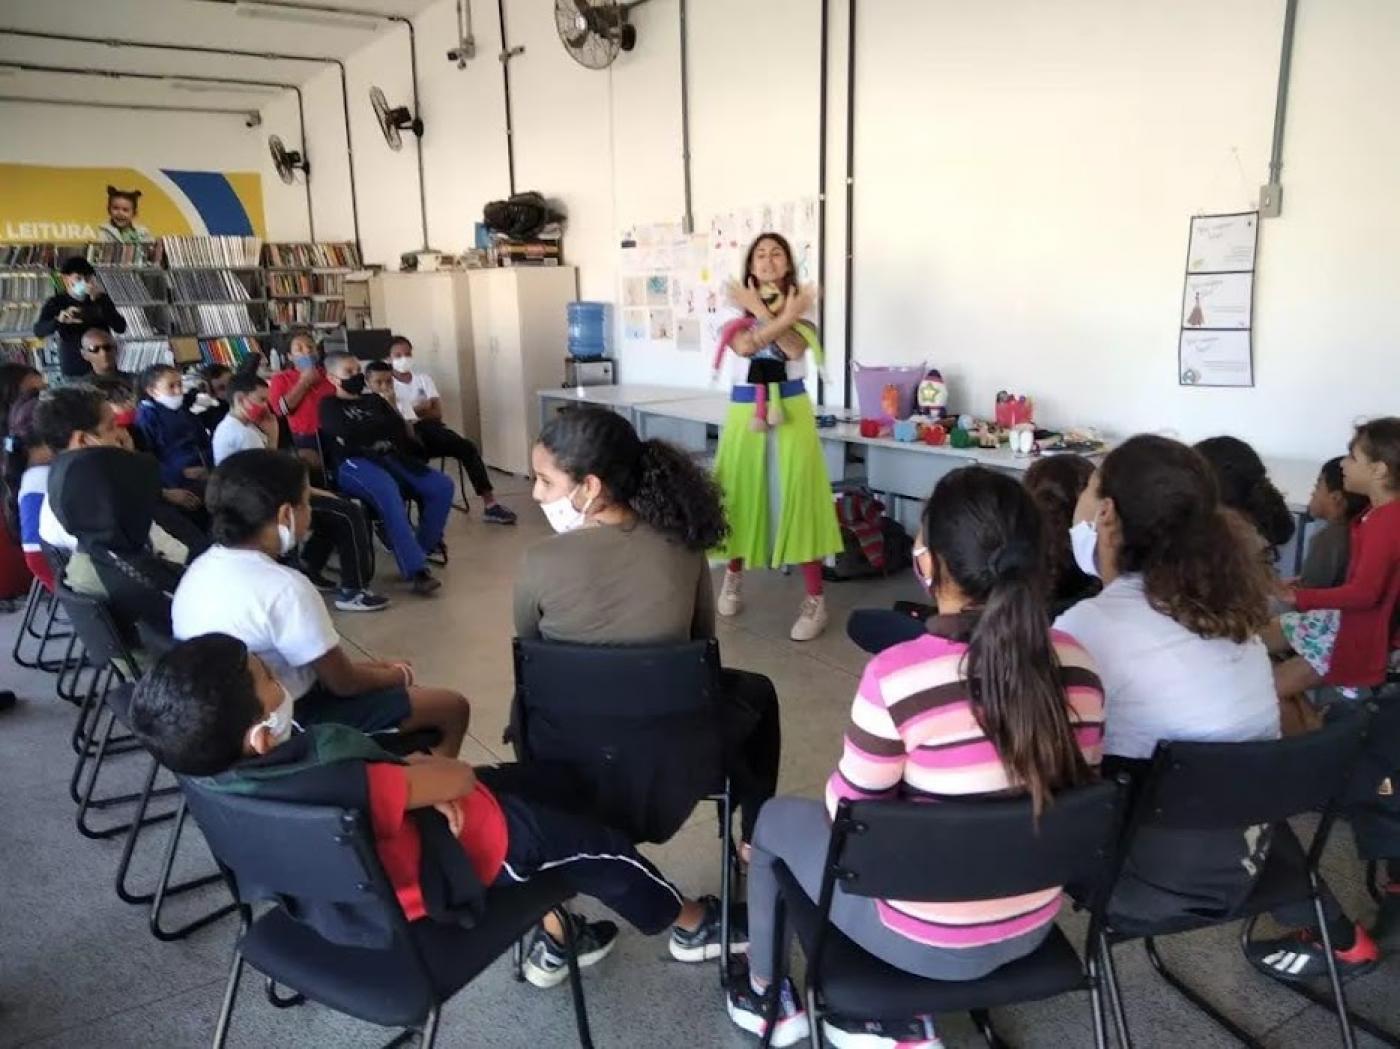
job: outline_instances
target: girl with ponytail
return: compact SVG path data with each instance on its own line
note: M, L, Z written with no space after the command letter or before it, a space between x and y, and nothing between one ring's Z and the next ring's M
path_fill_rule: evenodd
M1255 450L1247 443L1230 435L1205 439L1194 446L1213 470L1223 505L1241 515L1257 534L1250 539L1264 564L1272 567L1278 550L1293 537L1297 525L1282 494L1268 477L1265 465Z
M938 614L928 620L926 635L885 650L867 665L855 699L840 762L827 783L826 802L783 796L766 805L756 831L749 883L750 981L733 981L729 1013L750 1031L773 973L773 923L778 891L773 865L780 859L814 900L820 887L829 837L829 819L842 799L902 798L930 801L1025 793L1037 813L1052 805L1055 793L1088 781L1099 761L1103 696L1093 662L1072 637L1052 631L1045 612L1042 518L1029 493L1011 477L974 465L942 477L924 508L914 561L919 581L937 602ZM1053 886L1028 896L953 903L915 903L836 895L831 918L844 934L891 966L929 979L974 980L1031 952L1043 942L1059 910L1060 889ZM935 1044L931 1016L909 1024L827 1017L825 1023L889 1039L881 1044ZM794 1003L784 1034L806 1025Z
M683 451L661 441L642 441L623 416L597 408L580 408L560 414L545 426L532 452L533 496L558 535L528 549L517 577L514 602L516 636L582 644L641 645L713 638L716 630L716 600L706 554L729 534L718 488L708 473ZM740 809L743 841L749 842L760 806L776 789L780 744L777 698L770 681L760 675L724 670L726 759Z

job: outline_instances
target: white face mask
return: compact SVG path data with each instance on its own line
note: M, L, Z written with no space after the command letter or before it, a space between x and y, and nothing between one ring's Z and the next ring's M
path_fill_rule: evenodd
M394 371L404 375L411 374L412 368L412 357L400 356L390 358L390 364Z
M573 531L583 526L586 522L586 514L593 500L589 500L582 509L575 508L572 500L581 485L579 485L565 497L541 504L541 508L553 529L561 534Z
M167 395L155 395L151 398L154 402L163 406L171 410L178 410L184 405L184 399L183 395L177 394L169 394Z
M299 545L300 541L295 532L295 517L293 517L293 523L289 525L280 523L277 524L278 531L280 555L284 557L291 553Z
M1079 569L1087 575L1098 578L1100 574L1096 561L1096 551L1098 539L1096 524L1091 520L1086 520L1074 524L1069 531L1074 560Z
M250 730L250 734L260 728L266 728L271 736L275 745L283 743L291 736L293 727L298 727L293 719L294 699L286 687L281 685L283 697L277 708Z

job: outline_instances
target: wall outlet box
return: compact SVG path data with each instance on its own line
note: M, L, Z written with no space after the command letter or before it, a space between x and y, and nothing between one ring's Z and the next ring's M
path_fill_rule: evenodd
M1263 185L1260 189L1258 206L1261 218L1268 218L1277 217L1281 214L1282 192L1282 184L1276 182Z

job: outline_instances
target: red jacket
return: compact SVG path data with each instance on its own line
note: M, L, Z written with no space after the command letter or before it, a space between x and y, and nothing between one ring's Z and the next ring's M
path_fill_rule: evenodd
M1338 609L1342 614L1329 670L1325 680L1328 684L1357 687L1375 685L1384 680L1393 629L1393 619L1400 594L1400 499L1366 512L1352 524L1350 557L1345 584L1335 588L1297 590L1296 603L1297 610Z

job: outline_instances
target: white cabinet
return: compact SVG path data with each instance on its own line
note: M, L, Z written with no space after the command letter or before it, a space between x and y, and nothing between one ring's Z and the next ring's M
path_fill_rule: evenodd
M517 475L530 474L530 454L539 426L536 390L561 386L567 352L566 304L577 299L576 270L572 267L512 268L468 271L477 388L479 392L481 448L487 466Z
M478 392L477 358L473 345L473 333L471 291L467 272L444 272L436 273L387 273L375 275L370 282L371 310L375 327L387 328L413 342L415 367L430 374L439 388L445 425L478 442L481 438Z

